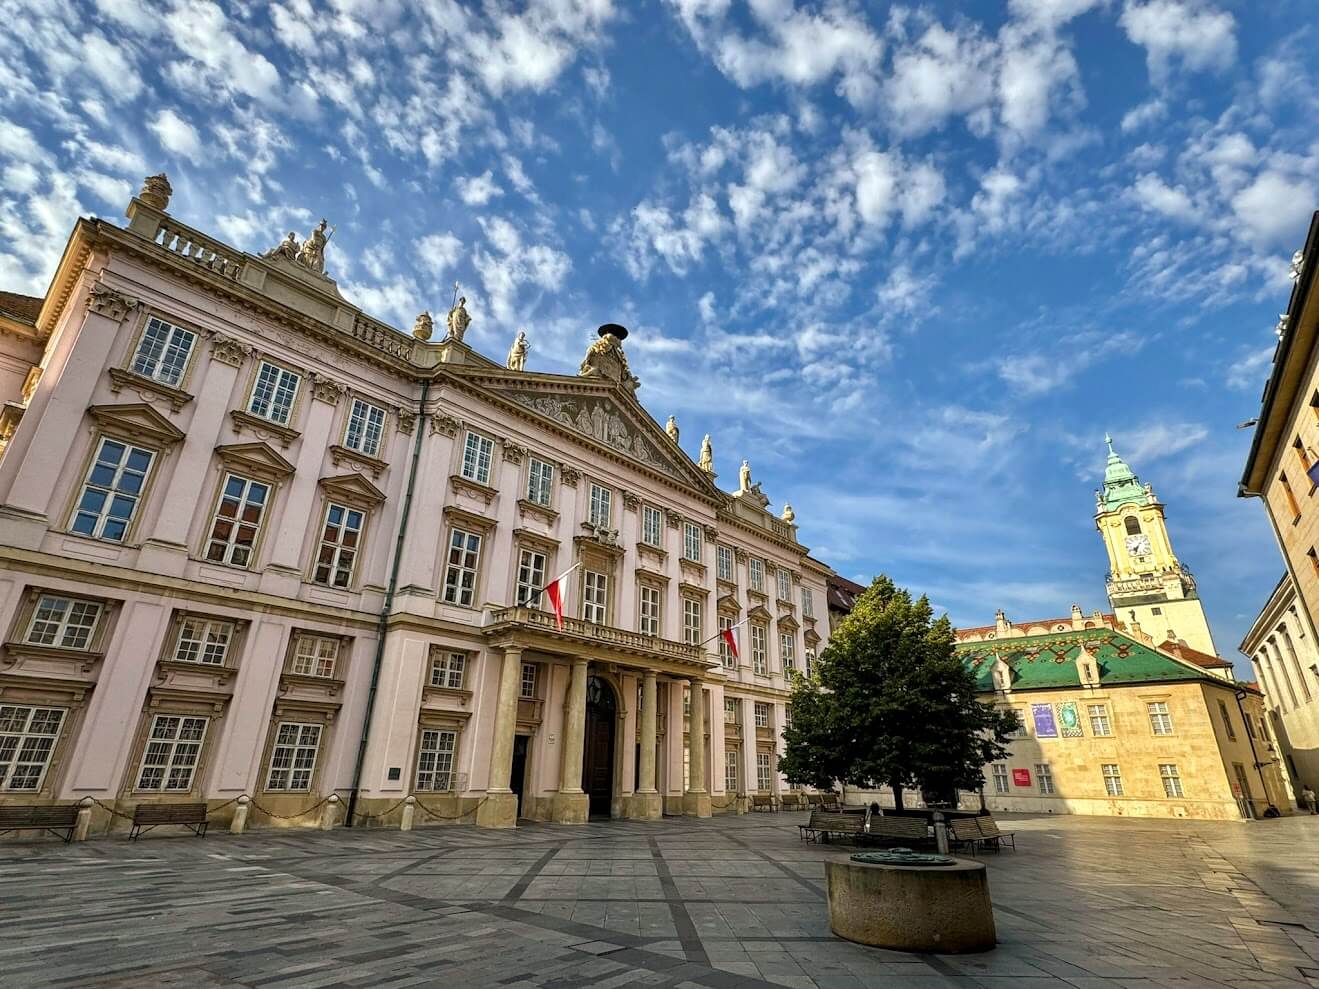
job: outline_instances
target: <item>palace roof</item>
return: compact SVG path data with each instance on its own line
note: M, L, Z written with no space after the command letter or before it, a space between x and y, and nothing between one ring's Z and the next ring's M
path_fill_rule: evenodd
M978 690L994 691L992 672L997 658L1001 658L1013 671L1012 690L1051 689L1082 686L1076 663L1084 650L1094 658L1098 667L1101 686L1151 682L1207 680L1224 683L1190 661L1182 661L1117 631L1105 628L1008 639L958 643L956 649L966 666L975 674Z
M36 321L44 301L43 297L35 297L12 292L0 291L0 315L24 323L35 326Z

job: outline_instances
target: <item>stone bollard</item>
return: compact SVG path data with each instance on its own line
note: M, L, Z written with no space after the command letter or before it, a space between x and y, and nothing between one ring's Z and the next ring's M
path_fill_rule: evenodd
M410 795L405 799L404 806L402 813L400 828L401 831L411 831L414 825L414 821L416 798Z
M334 828L336 821L340 799L337 794L332 794L328 799L322 810L319 826L321 830L330 830Z
M933 815L933 822L937 852L941 855L948 855L950 851L947 822L944 814L940 811L935 811Z
M90 797L82 797L78 804L77 818L73 837L74 841L85 841L88 837L92 819L92 809L95 801Z
M245 794L238 798L235 812L232 818L229 830L231 834L244 834L250 807L250 797Z

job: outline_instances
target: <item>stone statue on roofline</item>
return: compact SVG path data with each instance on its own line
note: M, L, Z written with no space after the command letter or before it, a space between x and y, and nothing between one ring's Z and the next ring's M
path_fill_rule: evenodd
M297 261L299 250L299 246L294 232L290 231L284 240L261 255L262 258L271 259L278 258L293 262Z
M506 367L511 370L520 371L525 371L529 347L525 331L520 329L510 349L506 362Z
M297 256L297 263L306 268L319 274L324 274L325 268L325 250L329 239L325 232L329 222L323 218L302 244Z
M413 330L413 336L417 339L424 342L430 340L433 334L434 325L433 318L429 311L424 311L416 317Z
M167 209L173 191L165 172L145 177L138 199L147 205L162 211Z
M457 302L449 311L446 318L447 328L447 339L457 342L462 342L466 331L471 323L471 318L465 307L466 297L460 297Z
M795 512L790 504L791 503L785 503L781 516L781 520L789 524L795 524Z
M706 473L710 475L714 475L712 446L710 434L706 434L703 439L700 452L699 467Z
M751 469L748 460L744 459L739 470L739 491L746 492L751 490Z
M598 339L590 345L579 367L579 377L598 378L615 382L633 391L639 386L639 381L631 372L621 343L628 335L627 329L619 324L604 324L597 329Z
M670 415L667 420L665 428L666 433L675 444L679 442L679 428L677 424L675 416Z

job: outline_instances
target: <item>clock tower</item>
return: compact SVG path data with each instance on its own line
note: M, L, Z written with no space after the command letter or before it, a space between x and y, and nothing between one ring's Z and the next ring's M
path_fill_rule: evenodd
M1182 639L1193 649L1212 655L1217 655L1203 607L1198 597L1195 580L1173 552L1167 530L1163 507L1148 484L1143 484L1126 463L1114 452L1111 437L1107 436L1108 456L1103 485L1096 493L1097 504L1095 520L1109 557L1110 571L1106 583L1110 604L1117 618L1124 623L1136 622L1158 644L1167 639Z

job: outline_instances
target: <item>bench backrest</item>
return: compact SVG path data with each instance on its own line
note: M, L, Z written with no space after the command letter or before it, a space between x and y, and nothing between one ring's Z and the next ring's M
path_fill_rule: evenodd
M138 804L134 811L133 824L143 824L200 823L207 820L207 805L203 803L168 803L166 804Z
M15 805L0 807L0 830L23 827L65 827L77 824L78 804L63 804L61 805Z
M976 823L982 837L989 838L993 838L1000 837L1002 833L998 828L996 823L991 815L979 815L973 819Z
M923 819L892 816L872 816L870 820L870 833L884 836L899 837L926 838L928 834L926 823Z
M848 815L814 810L811 815L809 827L815 829L837 832L862 833L864 820L854 815Z
M960 841L974 840L983 836L979 829L978 824L975 818L956 818L949 821L948 826L953 838Z
M752 806L772 806L773 799L772 795L752 795Z

